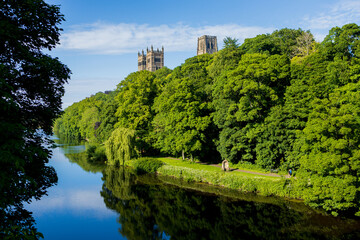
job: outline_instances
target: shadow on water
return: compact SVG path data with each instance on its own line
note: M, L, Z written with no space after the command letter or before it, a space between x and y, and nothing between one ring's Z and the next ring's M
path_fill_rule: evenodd
M242 194L236 191L227 190L203 184L193 184L166 177L159 177L150 174L137 176L129 169L107 167L103 173L103 185L101 194L107 207L119 213L118 221L120 225L119 232L129 239L261 239L360 239L360 223L356 220L335 218L318 213L308 208L301 203L290 202L275 198L261 197L251 194Z

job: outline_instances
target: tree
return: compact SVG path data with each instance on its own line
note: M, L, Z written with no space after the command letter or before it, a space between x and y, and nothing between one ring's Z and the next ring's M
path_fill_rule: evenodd
M223 41L224 43L224 48L232 48L234 49L239 47L239 44L237 43L238 41L238 39L233 38L229 37L225 37Z
M360 208L359 201L360 193L359 189L360 161L360 135L359 131L360 127L360 83L350 83L342 87L338 88L327 98L321 100L316 98L312 103L313 108L301 139L301 150L305 153L300 159L300 168L298 174L298 178L304 190L304 200L313 207L321 207L328 211L332 211L335 216L339 212L351 209L358 215L360 215Z
M108 94L100 92L73 104L65 109L63 113L54 123L53 132L64 141L73 141L86 140L92 143L100 144L107 140L114 128L114 126L117 122L117 117L114 115L117 109L117 105L114 98L118 92L114 91Z
M96 138L95 129L96 131L96 124L100 122L99 111L97 107L95 106L94 106L86 109L82 114L81 119L79 123L80 125L80 129L81 134L84 138L85 139L91 140Z
M131 129L123 128L116 128L112 133L109 139L105 143L106 156L107 156L109 166L110 165L124 165L125 162L138 155L138 151L136 145L136 131Z
M287 85L289 85L290 75L290 63L288 57L277 55L270 56L266 54L257 54L244 54L241 59L236 69L227 72L227 77L218 79L214 82L213 89L213 104L215 108L213 115L214 122L220 130L220 135L218 145L218 150L222 157L234 162L237 162L241 160L254 162L255 158L255 152L256 140L259 133L259 126L267 116L271 107L281 103Z
M211 101L211 79L208 75L206 68L210 63L213 57L212 55L204 54L187 60L184 64L174 70L169 77L169 82L163 89L161 94L156 98L153 107L156 113L153 122L153 134L156 139L156 147L160 148L163 152L171 154L185 154L191 158L196 157L202 160L209 161L219 161L218 154L216 153L213 140L217 138L217 130L213 123L210 115L213 109Z
M119 92L115 99L117 101L118 107L116 114L118 118L118 122L117 126L138 130L139 129L144 130L149 129L152 116L151 106L156 96L157 89L155 83L154 85L155 74L151 72L147 71L142 71L138 72L135 72L128 75L125 80L121 82L118 86L118 90Z
M38 199L46 193L46 188L56 183L57 179L54 169L46 165L51 154L50 150L46 145L49 139L39 132L40 128L46 134L51 134L52 128L52 121L61 111L61 98L64 92L63 84L69 79L70 70L57 59L43 53L43 49L52 50L59 42L59 34L61 30L58 26L64 19L57 6L50 5L41 0L25 1L15 1L5 0L0 2L0 90L1 94L0 107L0 190L2 194L0 198L1 223L0 238L4 237L3 234L18 238L22 236L31 235L39 236L35 230L29 213L21 207L24 202L30 202L32 198ZM21 216L25 216L26 220L19 220Z
M304 33L304 31L300 29L291 29L286 28L277 30L270 34L265 34L259 35L253 38L245 39L244 43L239 48L245 53L264 53L272 55L276 54L280 54L280 55L284 54L288 56L288 57L292 57L293 50L297 43L296 39Z
M285 110L287 124L281 124L286 128L282 130L286 133L286 137L293 140L288 152L287 161L294 167L298 168L300 163L299 160L305 153L301 150L303 143L297 140L302 138L304 133L303 130L308 122L309 116L315 106L312 102L316 99L327 99L334 90L347 84L353 82L357 82L360 76L360 72L359 61L355 54L353 57L348 51L352 46L352 52L356 52L355 47L359 41L357 35L359 26L353 24L349 24L339 28L334 28L330 30L329 34L320 45L319 50L304 58L299 62L293 62L291 67L292 83L287 89L285 95L286 101L284 105L284 112Z
M340 59L349 60L360 56L360 26L354 23L350 23L352 24L347 24L342 27L335 27L330 30L328 35L325 38L321 45L321 49L324 54L331 60L335 58Z
M118 121L115 127L127 128L132 129L137 131L137 135L141 144L141 153L149 154L155 150L152 147L152 137L150 134L152 127L151 123L154 116L155 115L152 107L155 98L158 94L163 83L164 75L166 75L168 71L166 69L162 70L160 68L158 75L159 77L156 81L156 74L148 71L135 72L128 75L125 80L118 85L118 94L115 98L118 108L116 114Z
M215 54L214 53L214 58L211 64L208 68L209 76L213 78L214 79L224 77L226 77L226 72L230 70L232 70L236 68L241 58L241 51L239 48L229 47L221 50Z
M115 97L117 93L118 92L114 91L109 94L107 94L107 98L106 100L100 109L100 123L99 121L100 126L97 128L95 132L97 141L101 143L105 142L110 136L113 130L115 125L118 121L116 116L115 115L118 106L117 105L115 101Z
M314 38L312 34L308 31L307 32L303 32L301 35L296 38L296 46L294 46L293 56L305 57L309 55L316 50L316 43Z

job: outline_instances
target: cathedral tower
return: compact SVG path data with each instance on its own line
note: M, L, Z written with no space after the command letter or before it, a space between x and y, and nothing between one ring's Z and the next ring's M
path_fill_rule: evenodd
M163 67L164 67L164 48L163 46L161 50L157 49L156 51L153 50L153 46L151 46L151 50L147 49L146 53L145 55L143 50L141 55L139 51L138 56L138 71L147 70L153 72Z
M197 55L199 55L207 53L211 54L216 52L218 51L217 42L217 38L216 36L212 36L204 35L198 38L197 52Z

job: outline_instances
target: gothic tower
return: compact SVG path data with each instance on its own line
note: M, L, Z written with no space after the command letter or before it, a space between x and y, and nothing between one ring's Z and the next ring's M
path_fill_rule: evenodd
M218 51L217 42L217 38L216 36L212 36L204 35L198 38L197 55L199 55L207 53L211 54L216 52Z
M146 54L145 56L143 49L141 55L139 51L138 54L138 71L141 71L146 69Z
M161 50L157 49L156 51L153 50L153 46L151 46L151 50L147 49L147 51L145 55L143 50L141 54L139 52L138 55L138 71L147 70L153 72L163 67L164 67L164 48L163 46Z

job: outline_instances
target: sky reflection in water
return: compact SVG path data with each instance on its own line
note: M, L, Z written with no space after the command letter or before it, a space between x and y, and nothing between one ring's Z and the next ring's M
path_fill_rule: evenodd
M173 237L177 239L244 239L248 238L259 239L324 239L356 239L360 238L360 221L344 221L339 218L327 217L317 213L302 204L286 201L276 198L269 198L248 194L242 194L238 192L209 185L194 184L163 176L147 175L136 176L130 171L120 168L97 166L89 163L83 152L86 146L82 145L73 146L63 145L54 150L50 163L56 170L59 178L58 185L48 189L48 196L27 206L28 210L32 211L39 231L43 233L46 239L127 239L148 239L152 238L161 239L169 239ZM180 189L174 185L181 185ZM206 189L206 193L201 192Z
M103 183L101 179L102 175L101 172L93 173L84 171L80 166L75 163L71 163L64 154L80 152L84 150L84 145L80 146L65 146L59 147L53 150L53 155L50 164L55 168L58 175L58 185L48 189L48 196L44 196L41 200L32 202L26 209L32 211L35 219L38 230L43 233L46 239L125 239L118 232L119 225L116 221L118 214L111 210L106 208L104 201L100 194Z

